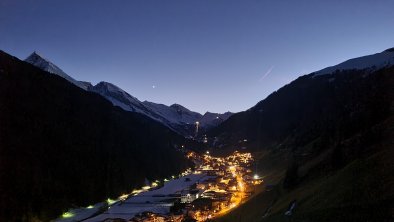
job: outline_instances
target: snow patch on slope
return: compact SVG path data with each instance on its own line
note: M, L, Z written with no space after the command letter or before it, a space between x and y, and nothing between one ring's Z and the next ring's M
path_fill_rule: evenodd
M136 98L132 96L120 88L113 84L106 82L102 81L96 85L91 88L90 91L100 94L113 103L113 105L118 106L127 111L137 112L140 113L144 114L148 114L148 111L146 107Z

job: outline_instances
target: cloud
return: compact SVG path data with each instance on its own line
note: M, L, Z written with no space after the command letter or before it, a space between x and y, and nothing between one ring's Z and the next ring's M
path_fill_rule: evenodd
M274 67L275 66L271 66L262 76L259 80L259 82L263 81L272 71Z

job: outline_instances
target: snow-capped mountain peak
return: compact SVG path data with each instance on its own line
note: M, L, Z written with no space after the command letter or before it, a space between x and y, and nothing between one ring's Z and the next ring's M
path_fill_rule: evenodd
M380 69L386 67L393 66L394 64L394 48L390 48L382 52L370 55L360 57L351 59L334 66L328 67L314 73L316 75L314 76L329 74L333 73L338 70L350 70L354 69L363 70L367 70L372 71Z
M85 90L87 90L89 86L90 85L86 83L88 82L80 82L71 77L64 72L64 71L54 64L40 55L35 51L23 61L25 61L43 70L48 72L59 76L67 80L77 86Z
M69 79L73 79L69 76L62 70L54 64L40 55L35 51L30 55L30 56L25 59L25 62L27 62L41 69L51 73L56 74L64 78Z

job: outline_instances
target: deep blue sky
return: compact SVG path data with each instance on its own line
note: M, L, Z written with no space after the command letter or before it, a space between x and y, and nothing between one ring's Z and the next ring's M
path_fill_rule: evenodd
M363 1L359 0L351 1L276 1L186 0L172 1L168 0L104 1L0 0L0 49L23 59L35 50L52 61L75 79L93 82L105 81L114 83L139 99L168 104L179 103L192 110L201 112L210 111L217 112L246 110L285 84L300 76L340 62L350 58L375 53L394 46L394 1Z

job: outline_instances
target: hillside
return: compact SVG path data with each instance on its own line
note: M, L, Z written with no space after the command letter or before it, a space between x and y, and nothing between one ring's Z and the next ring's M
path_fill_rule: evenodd
M1 51L0 56L0 198L0 218L5 221L33 221L37 219L47 221L56 217L72 206L84 206L112 197L141 186L146 178L152 180L166 177L187 168L188 163L176 148L184 143L184 138L157 122L143 115L125 111L115 106L98 94L85 91L56 75L52 75Z
M259 174L264 176L270 191L259 192L250 202L217 221L369 221L393 221L392 213L394 208L394 166L393 162L394 154L394 66L377 69L359 69L337 70L327 75L318 75L314 73L301 77L280 89L247 111L234 115L212 132L210 136L217 136L228 150L239 148L241 144L246 146L258 156L257 160ZM290 215L284 216L294 200L296 204ZM241 142L245 138L247 142Z

